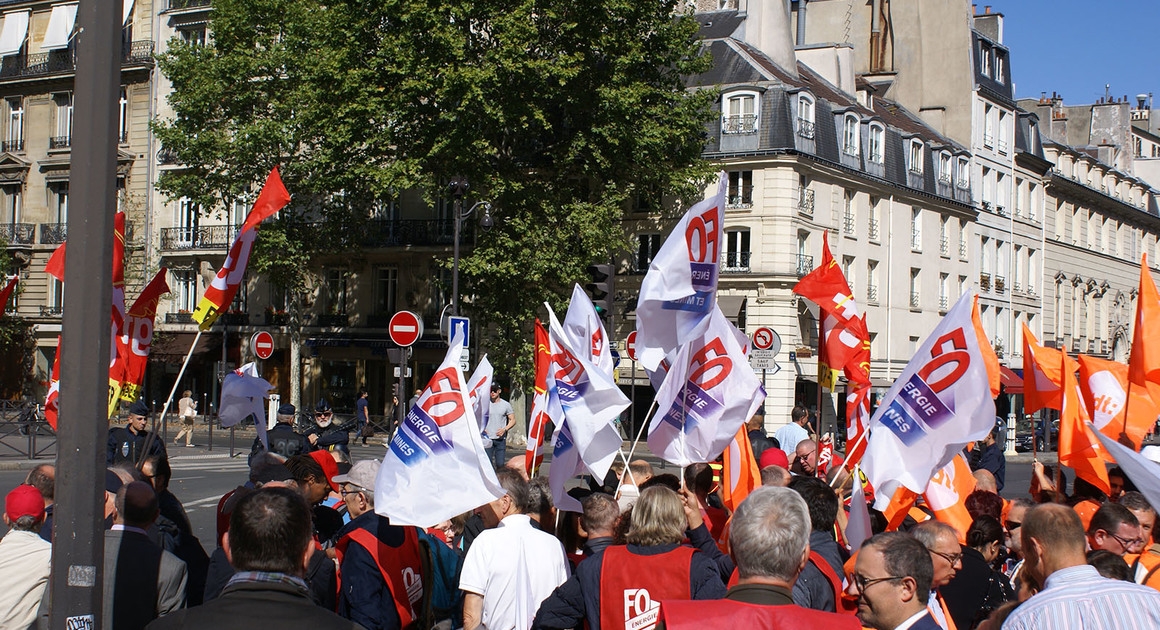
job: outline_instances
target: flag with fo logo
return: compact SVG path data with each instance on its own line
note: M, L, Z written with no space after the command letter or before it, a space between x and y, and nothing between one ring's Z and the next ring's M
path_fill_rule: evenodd
M683 345L672 358L672 362L657 395L657 411L650 425L647 441L651 452L676 465L685 466L692 463L713 461L732 441L740 426L747 421L764 401L765 393L760 381L747 361L735 327L728 321L714 302L707 327L700 336Z
M961 297L924 342L885 396L872 418L867 448L861 463L876 494L875 507L884 509L900 485L916 493L924 492L935 472L947 465L968 443L984 438L995 426L995 408L993 398L998 393L999 377L998 360L980 325L975 295L970 291Z
M458 329L444 360L393 437L376 479L375 511L397 525L412 525L426 528L502 497L506 493L500 485L484 449L477 420L468 397L468 387L459 365L463 342L462 329Z

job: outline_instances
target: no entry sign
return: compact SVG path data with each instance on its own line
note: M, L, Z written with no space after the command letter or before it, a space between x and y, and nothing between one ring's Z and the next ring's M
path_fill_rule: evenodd
M775 354L779 348L774 348L775 345L780 346L780 341L779 337L774 330L768 327L760 327L753 333L752 338L753 348L760 350L773 350Z
M636 353L635 344L637 336L637 332L633 330L628 336L626 340L625 347L626 353L631 360L636 361Z
M254 334L251 339L251 347L255 355L260 359L267 359L272 356L274 349L274 340L271 334L265 331L259 331Z
M422 320L415 312L405 311L399 311L393 315L389 322L388 330L390 338L395 344L405 347L411 346L422 336L423 330Z

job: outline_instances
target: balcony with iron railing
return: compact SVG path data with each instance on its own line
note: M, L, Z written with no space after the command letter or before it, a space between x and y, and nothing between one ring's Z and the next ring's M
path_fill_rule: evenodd
M846 235L851 236L855 234L856 220L852 213L846 213L843 218L843 231Z
M797 257L797 275L800 277L804 276L811 272L814 268L813 257L807 255L799 254Z
M989 273L981 272L979 281L980 290L985 292L989 292L991 288L991 276Z
M949 247L949 237L943 234L940 238L940 255L944 257L949 257L950 248Z
M212 0L168 0L167 7L167 11L176 11L186 9L206 7L210 6Z
M962 189L969 189L969 180L963 178L959 178L956 183L957 188Z
M994 278L994 289L997 294L1005 294L1005 277L996 275Z
M61 305L41 305L39 308L39 313L41 317L59 317L63 314L63 309Z
M752 197L752 185L742 186L739 193L736 189L731 189L727 197L726 204L726 209L740 209L749 208L753 206Z
M756 133L756 115L752 114L740 115L724 116L722 119L722 133L731 135L738 134L747 134Z
M946 313L948 309L949 301L948 296L944 295L940 295L939 300L939 313Z
M0 143L0 151L11 153L19 153L24 151L24 139L17 139L15 140L6 140Z
M40 244L59 244L65 242L67 235L67 223L42 223L40 226Z
M815 192L807 188L798 188L798 207L799 213L805 216L812 217L814 213L815 203Z
M868 285L867 290L867 304L877 304L879 300L878 295L878 287L875 285Z
M997 215L1005 217L1007 216L1006 208L1002 205L995 205L995 211Z
M1026 295L1033 297L1037 296L1035 286L1029 283L1026 288Z
M69 149L71 146L71 135L67 135L63 136L55 136L49 138L49 150L60 150Z
M983 143L984 147L988 148L992 148L995 143L995 139L993 135L984 133L983 138Z
M999 153L1006 154L1009 148L1007 141L1002 139L998 141L998 149Z
M816 127L815 122L798 117L797 122L797 134L804 139L815 139Z
M7 56L0 63L0 81L14 79L35 77L74 72L76 67L75 44L67 49ZM123 43L121 58L122 66L152 65L154 43L150 39Z
M425 245L454 245L454 222L450 219L413 220L409 219L378 219L366 223L362 230L361 240L361 244L367 247L418 246ZM475 222L464 222L461 229L461 244L472 243Z
M916 229L912 229L911 237L910 242L912 251L920 253L922 250L922 236L921 231Z
M225 249L230 246L237 232L237 226L227 225L218 225L214 226L182 227L161 228L161 250L166 251Z
M960 260L966 260L968 255L968 245L966 239L960 239L959 244L959 256Z
M919 293L915 292L911 292L910 296L910 300L909 304L911 309L920 309L920 297Z
M721 271L724 273L747 273L751 271L750 263L751 257L751 252L731 251L725 253L722 258L721 265Z
M868 231L868 237L870 241L874 242L878 242L880 238L879 225L879 221L873 218L869 220Z
M0 240L4 241L8 247L26 245L30 245L34 242L35 224L27 223L4 223L0 225Z

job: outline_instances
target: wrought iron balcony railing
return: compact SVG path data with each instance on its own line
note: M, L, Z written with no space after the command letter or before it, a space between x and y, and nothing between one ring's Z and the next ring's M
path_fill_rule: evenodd
M172 11L192 8L205 7L211 5L211 0L168 0L168 10Z
M192 313L185 311L181 312L172 313L166 313L165 318L165 324L193 324Z
M35 224L27 223L4 223L0 225L0 240L2 240L10 247L16 245L30 245L34 242Z
M991 275L988 273L980 273L980 278L979 282L981 291L989 292L991 288Z
M748 134L756 132L756 115L752 114L740 115L724 116L722 119L722 134Z
M0 151L11 153L19 153L24 151L24 139L18 139L16 140L6 140L0 143Z
M940 237L940 254L945 257L945 256L949 256L949 237L944 235Z
M798 195L798 209L801 214L807 216L812 217L814 213L815 201L815 193L813 190L806 188L799 188Z
M814 268L813 257L811 256L799 254L797 258L797 273L799 277L807 275Z
M161 228L161 249L169 251L201 249L225 249L230 246L237 231L237 226L225 225L215 226Z
M71 147L71 135L66 135L64 136L55 136L49 138L49 150L56 150L67 149Z
M76 64L74 45L66 49L53 51L7 56L0 63L0 80L15 78L32 77L63 73L74 72ZM123 66L145 65L153 63L153 40L141 40L123 44L121 60Z
M855 218L853 214L846 214L843 219L843 230L845 234L849 235L853 235L855 231Z
M912 292L910 295L910 306L912 309L916 309L920 308L920 295L916 292Z
M743 252L734 251L727 252L723 255L721 263L721 271L728 273L747 273L751 271L750 264L750 260L751 252Z
M40 226L40 240L41 244L59 244L65 242L67 235L67 223L42 223Z
M869 227L868 234L870 241L877 242L880 238L879 225L879 221L875 219L869 219Z
M815 139L816 127L815 122L801 118L798 118L797 123L797 132L800 137L807 139Z
M877 304L879 299L878 296L878 287L875 285L868 285L867 290L867 302L870 304Z

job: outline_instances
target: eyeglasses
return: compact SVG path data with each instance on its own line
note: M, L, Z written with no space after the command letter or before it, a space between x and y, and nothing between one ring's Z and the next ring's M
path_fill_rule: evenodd
M350 489L346 486L340 489L340 495L345 498L348 495L353 494L357 494L365 491L365 488L351 484L349 487Z
M332 414L332 412L316 412L314 417L330 417Z
M1126 550L1130 551L1134 549L1138 549L1144 545L1145 541L1141 539L1126 539L1110 532L1105 532L1107 533L1118 541Z
M804 454L800 454L796 455L796 458L802 460L807 460L810 456L814 454L814 451L812 451Z
M1010 532L1021 527L1022 523L1021 522L1008 520L1006 524L1006 528L1008 532Z
M960 562L964 554L961 552L953 554L944 553L933 549L929 549L930 553L937 555L943 558L949 562L952 566Z
M904 579L904 576L890 576L875 578L868 578L856 573L851 573L848 577L850 582L857 588L859 592L865 592L868 587L879 582Z

